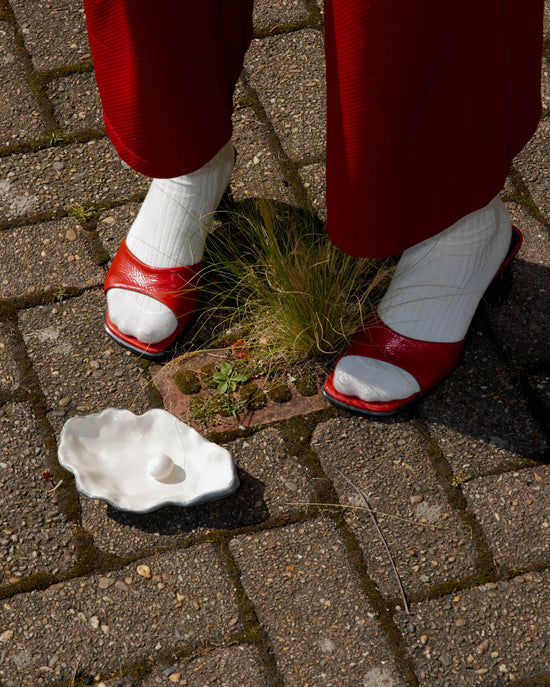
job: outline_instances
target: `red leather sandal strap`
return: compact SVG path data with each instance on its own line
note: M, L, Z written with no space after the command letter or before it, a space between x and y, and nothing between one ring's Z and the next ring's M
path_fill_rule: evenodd
M196 291L198 287L200 272L203 266L202 262L194 265L171 268L157 268L151 267L136 257L128 248L124 239L114 259L106 277L104 289L105 293L112 288L119 288L133 291L147 295L162 303L172 310L176 316L194 309L198 298Z
M376 312L365 321L361 330L354 335L344 355L356 355L371 358L390 363L406 371L416 379L423 393L437 384L450 374L458 362L465 344L465 340L450 343L428 342L409 338L399 334L387 326Z

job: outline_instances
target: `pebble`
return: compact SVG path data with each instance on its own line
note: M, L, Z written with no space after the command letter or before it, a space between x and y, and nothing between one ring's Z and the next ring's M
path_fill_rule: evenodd
M151 579L151 571L149 567L150 566L144 565L146 564L142 564L137 566L137 571L138 575L147 579Z
M105 577L101 577L98 582L99 589L103 590L107 589L112 585L113 585L115 581L111 578Z
M441 664L446 667L452 665L452 657L448 654L441 654L439 658Z
M65 165L63 162L59 161L55 161L52 165L52 168L57 171L60 171L64 169Z
M478 654L482 654L488 647L489 643L487 639L485 639L476 647L476 651Z
M72 399L71 398L70 396L65 396L59 400L58 404L61 408L65 408L66 407L70 404Z
M72 241L76 240L77 236L76 231L72 228L68 228L65 234L65 239L71 241Z
M322 653L330 654L334 653L336 647L333 641L327 638L322 638L319 642L319 646Z
M285 487L290 491L294 492L298 490L298 485L294 482L290 481L286 481L285 483Z

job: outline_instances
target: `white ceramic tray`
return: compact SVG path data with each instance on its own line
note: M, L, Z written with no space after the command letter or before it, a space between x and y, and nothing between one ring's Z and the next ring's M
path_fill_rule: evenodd
M69 419L61 431L58 453L60 464L74 474L78 490L90 498L104 500L119 510L145 513L169 505L188 506L224 498L234 492L239 485L236 469L230 453L225 449L203 438L199 433L164 410L155 409L138 416L127 410L109 408L99 413Z

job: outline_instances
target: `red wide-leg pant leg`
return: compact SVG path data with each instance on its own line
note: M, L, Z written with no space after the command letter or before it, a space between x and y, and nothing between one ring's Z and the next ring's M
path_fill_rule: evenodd
M241 71L245 52L251 40L253 0L160 0L156 2L145 0L84 0L89 39L107 132L121 157L134 169L146 175L159 178L175 177L198 169L214 156L231 137L232 96L235 84Z
M512 159L532 136L541 113L540 84L544 0L465 0L457 5L439 0L325 0L328 107L327 156L327 206L329 235L335 244L350 254L368 257L391 256L444 230L465 215L486 205L502 189Z
M502 188L510 163L535 130L541 111L540 94L543 0L465 0L458 6L436 0L325 0L328 101L327 166L328 231L331 238L344 252L369 257L393 255L443 230L463 216L487 204ZM137 171L156 177L178 176L199 168L225 144L231 135L231 96L251 35L252 0L149 1L143 0L85 0L90 42L108 133L123 158Z

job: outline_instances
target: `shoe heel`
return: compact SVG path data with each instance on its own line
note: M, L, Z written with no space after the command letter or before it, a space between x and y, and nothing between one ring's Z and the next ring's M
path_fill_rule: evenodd
M523 236L517 227L512 227L512 236L509 251L500 269L486 291L482 300L488 304L498 305L502 303L510 293L513 286L513 261L520 249L523 241Z
M513 264L509 262L495 278L488 287L482 299L485 304L492 305L501 305L507 298L512 291L514 279L513 268Z

